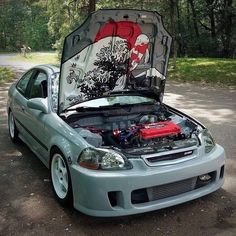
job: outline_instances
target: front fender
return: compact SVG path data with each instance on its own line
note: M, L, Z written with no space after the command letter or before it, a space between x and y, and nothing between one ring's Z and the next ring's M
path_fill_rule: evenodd
M51 154L53 147L57 147L62 152L68 163L69 164L71 164L71 161L74 162L76 158L76 153L78 153L77 156L78 156L80 152L79 151L80 148L70 142L65 138L58 135L59 136L53 136L50 142L50 157L51 159ZM49 162L48 164L50 164Z
M67 124L59 117L56 114L52 113L50 119L47 120L47 125L50 131L50 138L48 148L49 146L49 155L51 158L51 151L53 147L58 147L65 157L69 165L73 163L77 163L77 159L83 149L89 146L90 146L80 135ZM50 159L49 157L48 166L50 163Z

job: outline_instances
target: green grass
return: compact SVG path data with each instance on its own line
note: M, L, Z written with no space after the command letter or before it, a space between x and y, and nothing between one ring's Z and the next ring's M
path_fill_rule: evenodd
M236 85L236 60L232 59L212 58L178 58L177 61L177 68L173 70L173 60L170 60L168 72L168 78L172 80L182 81L187 82L195 82L193 81L212 84L227 85Z
M58 64L60 63L58 57L58 56L56 52L33 52L24 57L23 55L19 54L11 59L13 61L19 61L32 63L45 64Z
M0 67L0 83L3 82L8 81L14 78L15 75L13 71L9 69L4 67Z
M168 72L168 79L185 82L196 82L213 84L226 85L236 85L236 60L232 59L212 58L177 58L177 68L173 70L173 60L170 60ZM42 64L60 64L58 57L56 52L34 52L27 56L26 58L19 54L11 59L17 61L22 61L35 63Z

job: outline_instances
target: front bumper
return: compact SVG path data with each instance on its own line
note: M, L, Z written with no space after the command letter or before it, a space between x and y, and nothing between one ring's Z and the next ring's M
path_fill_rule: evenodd
M218 189L223 185L224 179L222 171L224 169L225 161L225 154L224 150L221 146L217 145L209 154L202 154L193 159L176 164L163 166L151 167L147 166L142 159L132 159L133 169L120 171L98 171L88 170L77 165L71 165L71 176L73 189L74 203L74 207L78 210L88 215L106 217L128 215L146 212L155 210L175 205L201 197ZM208 173L214 173L214 179L208 184L202 187L185 192L160 199L148 201L143 203L134 203L131 198L131 193L136 190L150 188L154 186L158 191L158 186L174 186L175 182L185 180L202 175ZM115 193L115 203L111 201L108 193L112 192Z

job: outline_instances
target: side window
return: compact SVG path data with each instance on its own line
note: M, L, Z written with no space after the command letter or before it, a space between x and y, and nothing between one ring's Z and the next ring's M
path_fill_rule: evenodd
M45 73L41 72L39 72L35 78L31 87L30 92L30 98L46 98L47 96L47 75Z
M25 95L27 86L32 75L34 71L32 70L28 72L22 76L22 77L17 84L16 87L21 94L24 95Z

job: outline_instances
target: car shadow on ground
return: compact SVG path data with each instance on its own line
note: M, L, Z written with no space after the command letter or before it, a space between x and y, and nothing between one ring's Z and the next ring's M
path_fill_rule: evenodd
M95 235L109 234L111 230L115 232L114 235L120 235L121 232L138 230L138 235L142 235L142 227L145 227L145 234L152 234L155 232L165 235L167 231L169 235L179 232L184 233L184 229L179 230L179 227L183 227L186 223L191 224L192 229L196 228L196 232L209 231L210 226L212 232L219 230L234 230L236 226L234 219L235 215L236 203L233 195L223 189L202 198L176 206L152 212L130 216L110 218L101 218L88 216L83 214L72 208L63 208L54 198L49 177L49 171L40 161L28 148L24 143L16 144L12 144L7 136L7 129L3 134L7 148L7 152L0 151L1 160L1 173L2 177L0 181L1 190L0 197L1 200L0 205L1 211L0 215L3 221L7 222L2 232L11 232L13 224L15 228L24 228L24 232L33 228L37 232L43 226L45 230L52 230L53 225L60 223L56 231L61 232L75 232L82 231L86 235L95 232ZM5 166L3 171L2 166Z

